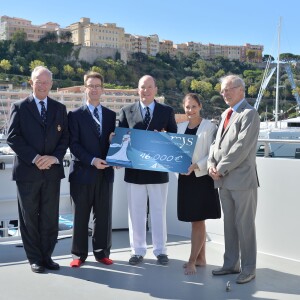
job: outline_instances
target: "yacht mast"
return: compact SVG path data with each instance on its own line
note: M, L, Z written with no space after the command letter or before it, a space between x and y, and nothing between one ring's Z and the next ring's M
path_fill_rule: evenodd
M280 40L281 22L281 16L279 20L278 33L278 48L277 65L277 70L276 87L276 91L275 108L275 128L278 128L278 112L279 94L279 81L280 63Z

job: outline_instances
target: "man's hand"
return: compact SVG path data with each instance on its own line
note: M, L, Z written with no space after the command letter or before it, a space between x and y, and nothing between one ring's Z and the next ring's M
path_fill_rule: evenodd
M191 174L195 169L199 169L198 165L195 163L193 164L191 164L188 169L188 172L186 173L182 173L182 175L187 175L187 176Z
M113 133L112 131L109 136L109 142L111 145L112 140L115 135L114 131Z
M109 166L106 161L98 158L95 158L93 162L93 165L98 169L104 169L108 167L109 167Z
M213 180L219 180L222 176L217 170L215 167L210 167L209 170L209 176L212 177Z
M51 167L51 165L55 164L57 162L57 158L53 156L50 156L46 155L42 156L38 155L35 161L36 166L41 170L50 169Z

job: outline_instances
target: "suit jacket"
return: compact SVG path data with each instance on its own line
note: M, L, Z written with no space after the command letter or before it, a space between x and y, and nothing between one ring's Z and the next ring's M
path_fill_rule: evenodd
M101 171L91 164L94 157L100 158L105 160L109 147L109 135L115 130L116 118L116 113L102 105L102 127L101 137L99 137L95 122L87 105L83 105L83 106L73 111L68 113L70 137L70 150L72 154L72 158L69 175L69 181L84 184L94 183L97 177L97 172L103 172L108 182L113 182L114 176L114 172L112 166Z
M207 169L207 161L210 147L214 139L217 128L215 124L203 118L196 132L197 137L197 141L195 147L192 159L192 163L197 163L199 169L194 169L195 176L198 177L208 174ZM189 122L187 121L178 124L178 129L177 133L184 134L187 128Z
M64 177L63 159L68 147L69 137L68 128L66 107L62 104L48 97L47 100L47 123L46 128L43 123L34 99L32 95L22 100L15 102L12 106L7 142L15 153L12 176L15 181L35 181L42 178L49 180L58 180ZM32 163L34 159L38 154L55 156L59 160L59 164L54 164L49 170L40 170Z
M155 106L152 118L150 123L148 129L153 131L155 130L159 131L164 130L168 132L177 133L177 127L174 113L173 109L169 106L159 103L155 101ZM151 171L143 170L131 169L125 168L125 177L124 179L126 182L138 184L154 184L165 183L169 181L168 173L164 172ZM141 111L139 101L133 104L125 107L121 109L119 117L119 127L131 128L138 129L147 130L143 122L143 117Z
M258 187L258 181L256 167L256 156L257 140L260 126L260 122L258 114L256 110L244 100L240 105L235 113L231 118L229 123L223 133L223 125L228 109L222 115L222 119L214 142L211 146L208 162L208 168L211 167L216 166L217 170L223 177L215 182L215 186L233 190L244 190Z

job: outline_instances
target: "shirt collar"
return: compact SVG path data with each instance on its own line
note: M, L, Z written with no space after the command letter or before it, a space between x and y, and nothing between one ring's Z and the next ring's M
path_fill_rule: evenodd
M38 99L35 95L34 93L33 96L35 102L38 107L41 105L40 102L41 101L43 101L45 105L46 110L47 108L47 97L44 99Z
M97 105L96 107L91 104L87 103L86 104L91 112L93 113L94 109L97 107L99 114L100 113L102 113L102 107L100 103L98 106Z
M152 103L147 106L148 108L149 106L149 108L153 113L155 105L155 101L152 101L154 102L150 102ZM143 111L146 107L146 105L140 101L140 104Z
M239 107L244 100L244 98L242 99L232 107L232 109L235 113Z

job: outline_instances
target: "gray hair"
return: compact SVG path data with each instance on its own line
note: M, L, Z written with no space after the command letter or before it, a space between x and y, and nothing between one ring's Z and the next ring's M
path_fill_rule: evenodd
M39 74L44 72L48 73L51 80L52 82L52 72L47 68L43 66L38 66L34 68L31 74L31 80L34 80Z
M219 81L220 81L221 85L224 82L229 83L227 82L233 83L231 84L235 86L239 86L243 87L243 90L245 90L245 83L243 79L237 75L229 75L221 77Z

